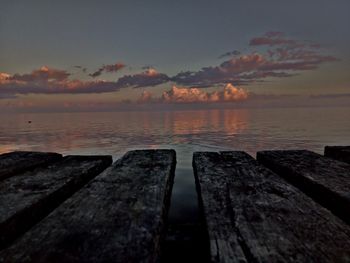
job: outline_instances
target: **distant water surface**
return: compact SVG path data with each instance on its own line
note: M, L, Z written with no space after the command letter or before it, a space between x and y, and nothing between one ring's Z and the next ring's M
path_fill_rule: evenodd
M215 110L144 112L57 113L19 114L0 114L0 153L16 150L45 151L52 151L67 154L111 154L116 160L129 150L135 149L158 148L171 148L177 151L177 162L175 184L173 189L172 202L170 213L170 222L178 225L195 223L198 219L197 201L191 165L193 151L200 151L244 150L255 157L256 151L268 149L308 149L322 154L324 145L350 145L350 107L345 108L299 108L265 109Z
M170 111L156 112L120 112L76 113L0 114L0 153L17 150L55 151L67 154L111 154L114 158L118 158L130 149L151 148L173 148L177 150L180 165L189 165L192 151L205 150L244 150L253 155L259 150L266 149L280 149L305 148L321 153L325 144L349 144L350 124L350 107L348 108L297 108L275 109L223 110Z

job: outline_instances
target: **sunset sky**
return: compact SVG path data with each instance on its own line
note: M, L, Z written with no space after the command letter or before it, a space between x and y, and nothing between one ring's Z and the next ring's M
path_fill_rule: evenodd
M1 0L0 16L0 111L48 111L138 109L166 108L209 107L240 107L297 105L310 106L350 105L350 0L243 1L183 0L171 1L94 1L90 0L78 1L31 1Z

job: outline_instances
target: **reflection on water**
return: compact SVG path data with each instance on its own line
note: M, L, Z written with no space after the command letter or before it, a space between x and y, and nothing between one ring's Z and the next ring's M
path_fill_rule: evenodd
M159 112L96 113L39 114L2 115L0 137L2 142L0 152L22 149L29 150L58 151L64 153L74 153L111 154L115 157L132 148L174 147L187 152L191 148L196 150L196 145L220 144L222 136L231 136L244 130L246 125L246 112L232 112L228 117L226 113L218 111L197 111L195 112ZM215 132L221 137L216 138Z
M266 149L276 149L305 148L320 152L325 144L344 144L349 143L348 135L350 128L349 120L350 108L334 108L328 109L312 108L306 109L275 109L253 110L209 110L162 112L129 112L93 113L25 114L0 114L0 153L15 150L55 151L67 154L110 154L117 158L131 148L175 148L180 158L187 158L184 164L188 165L191 152L199 150L244 150L252 154L259 150Z
M176 174L169 219L170 225L175 226L174 233L181 228L182 233L186 233L186 227L199 223L196 194L191 165L192 153L197 151L243 150L253 155L259 150L270 149L295 149L302 148L322 152L324 145L350 145L350 108L294 108L296 109L232 110L207 110L163 112L124 112L102 113L16 114L0 114L0 153L16 150L53 151L65 154L110 154L116 159L131 149L154 148L174 148L177 153L177 163ZM174 262L180 258L170 252L169 256ZM200 235L190 233L187 237L192 235L200 239ZM194 247L190 245L188 249L193 251ZM190 232L195 228L190 227Z

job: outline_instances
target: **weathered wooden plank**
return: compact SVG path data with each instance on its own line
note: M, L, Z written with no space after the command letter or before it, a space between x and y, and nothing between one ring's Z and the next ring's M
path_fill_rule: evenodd
M326 209L321 206L300 191L266 168L258 164L254 159L244 152L224 152L220 153L208 152L194 153L193 164L199 198L206 221L210 242L211 258L212 262L350 262L350 227Z
M174 150L142 150L129 152L78 192L71 198L67 200L46 218L26 234L15 244L0 254L0 261L5 262L154 262L158 260L159 247L169 204L173 181L176 158Z
M58 160L62 159L62 155L56 153L38 152L31 152L20 151L16 152L5 153L0 155L0 180L2 180L16 174L30 170L43 165L51 163Z
M330 210L350 225L350 165L345 163L334 160L312 152L303 150L296 150L292 151L263 151L257 153L257 160L278 174L300 189L315 200Z
M345 162L350 164L350 146L326 146L324 151L324 155L333 159L339 160L340 161Z
M0 248L6 247L16 238L23 233L48 214L61 203L91 179L101 172L113 162L111 156L66 156L62 160L43 168L38 168L30 172L25 173L7 179L0 182Z

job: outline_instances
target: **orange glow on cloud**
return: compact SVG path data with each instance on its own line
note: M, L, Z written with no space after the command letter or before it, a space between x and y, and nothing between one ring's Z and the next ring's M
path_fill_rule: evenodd
M229 102L246 100L248 98L248 94L244 89L234 87L233 85L229 83L225 87L222 91L207 92L202 90L198 88L180 88L173 86L171 90L164 92L162 96L162 101L166 102L175 103L189 103L193 102L197 103L216 102Z
M202 89L198 88L194 88L178 87L174 86L169 90L164 92L160 98L154 98L151 92L144 90L137 102L144 103L156 102L171 103L202 103L225 102L233 102L246 100L249 97L248 92L241 88L237 88L229 83L222 90L210 92L207 92Z
M160 74L160 73L155 70L156 69L151 68L147 70L144 72L145 75L150 76L156 76Z
M149 91L145 91L147 90L143 91L139 99L138 98L138 102L142 102L141 103L150 101L151 99L152 101L152 93Z

